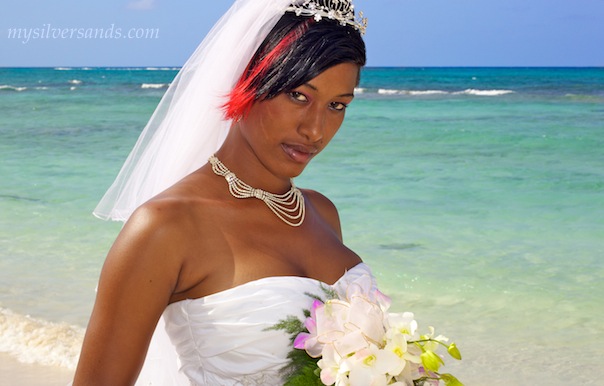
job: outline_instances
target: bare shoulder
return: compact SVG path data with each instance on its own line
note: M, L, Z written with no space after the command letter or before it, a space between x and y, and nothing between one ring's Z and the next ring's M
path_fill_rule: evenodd
M313 205L317 207L318 210L323 211L329 211L327 212L335 211L337 215L337 210L335 206L331 200L327 197L321 193L315 190L309 189L301 189L305 197L311 201Z
M198 220L202 217L199 212L211 207L211 202L198 192L194 190L195 183L189 178L176 184L137 208L126 224L124 231L131 227L138 234L152 236L159 242L163 240L187 239L191 232L197 232L200 225Z
M174 240L183 237L191 222L186 203L172 197L165 197L163 198L153 199L137 208L125 225L119 236L117 241L135 242L143 242L155 248L161 247L165 244L175 245Z
M125 225L124 230L131 228L137 232L148 233L152 233L156 236L160 236L163 232L178 231L182 231L188 224L191 219L189 207L192 203L184 197L180 197L175 195L163 195L150 200L136 209Z
M186 253L192 249L192 243L198 243L204 240L201 236L208 227L204 219L211 217L208 213L213 210L212 200L198 194L192 190L191 184L184 183L176 185L148 201L135 210L123 229L122 233L125 238L135 241L139 240L150 246L155 250L165 251L172 261L178 265L178 258L183 258Z
M127 278L129 283L136 283L141 286L145 282L154 283L155 290L163 293L162 297L168 298L177 285L179 273L183 264L183 251L180 247L186 237L187 221L187 213L182 204L176 200L168 199L150 200L140 207L133 213L116 239L107 256L103 270L103 275L118 278ZM115 280L108 280L110 284L115 285ZM106 281L101 280L100 287ZM134 287L127 289L137 291Z
M320 217L330 225L338 235L342 239L341 228L338 210L331 200L321 193L314 190L306 189L302 189L303 193L305 197L316 211Z
M138 208L127 222L108 253L100 277L96 301L86 334L75 378L74 385L87 384L118 384L133 383L142 365L147 348L157 321L169 302L177 286L186 250L181 246L186 234L189 221L185 203L169 194L152 200Z

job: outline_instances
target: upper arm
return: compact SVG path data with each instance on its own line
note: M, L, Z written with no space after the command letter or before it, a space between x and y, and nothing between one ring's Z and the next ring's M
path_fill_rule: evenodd
M178 248L179 234L160 206L151 205L137 210L125 226L109 252L102 270L93 312L88 326L80 359L73 385L126 385L134 383L142 366L150 340L158 320L167 305L177 283L182 262Z

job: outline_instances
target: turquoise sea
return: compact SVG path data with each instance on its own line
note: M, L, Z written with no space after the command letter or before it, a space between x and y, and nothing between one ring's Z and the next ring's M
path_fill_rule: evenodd
M604 383L604 235L604 68L367 68L343 127L331 144L296 181L299 186L317 189L332 199L340 211L346 243L371 265L384 292L392 296L394 311L413 311L424 330L429 324L458 343L465 360L446 367L468 385L596 385ZM90 212L112 181L152 111L178 70L173 68L0 68L0 350L22 361L73 368L92 304L95 286L104 257L121 225L95 219Z

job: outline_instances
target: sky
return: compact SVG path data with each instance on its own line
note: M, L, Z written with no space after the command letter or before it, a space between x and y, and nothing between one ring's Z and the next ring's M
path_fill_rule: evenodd
M363 12L370 22L365 39L368 47L368 66L604 66L604 0L355 0L356 9ZM66 0L0 0L0 67L80 67L84 66L119 67L178 67L183 64L212 26L231 4L232 0L108 0L101 1ZM109 38L85 38L88 33L101 28Z

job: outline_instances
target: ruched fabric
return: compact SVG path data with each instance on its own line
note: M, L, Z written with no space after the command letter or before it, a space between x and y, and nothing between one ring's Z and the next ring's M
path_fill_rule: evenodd
M360 263L345 273L335 284L331 285L310 278L286 276L266 277L202 298L179 301L168 306L163 315L168 335L178 354L181 365L181 371L190 381L192 385L219 385L224 386L257 385L283 385L281 370L287 363L287 355L292 348L289 336L282 330L270 329L290 315L304 320L303 309L310 309L313 299L310 294L324 298L324 289L334 289L340 296L345 296L347 285L362 276L369 276L375 287L375 282L367 265Z

